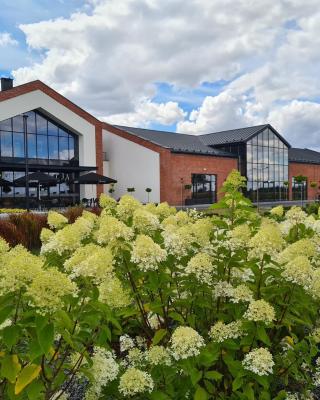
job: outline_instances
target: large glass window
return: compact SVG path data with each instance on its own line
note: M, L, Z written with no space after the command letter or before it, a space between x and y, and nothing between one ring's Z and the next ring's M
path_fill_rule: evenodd
M56 160L66 162L77 158L77 136L66 129L60 126L36 111L31 111L27 113L28 153L30 159L48 160L46 161L52 164ZM0 156L5 157L24 158L25 153L24 148L24 128L22 114L0 122Z
M192 174L192 200L193 204L210 204L216 201L216 175L200 174Z
M265 130L247 142L247 191L250 198L254 201L267 201L288 200L287 182L288 176L288 148L277 136L271 129L267 128Z
M307 189L308 185L307 184L308 182L306 177L304 177L306 179L302 179L300 178L304 178L300 176L298 177L292 177L292 200L297 200L302 201L307 200Z
M12 141L12 132L2 131L1 132L1 156L6 157L11 157L13 156Z

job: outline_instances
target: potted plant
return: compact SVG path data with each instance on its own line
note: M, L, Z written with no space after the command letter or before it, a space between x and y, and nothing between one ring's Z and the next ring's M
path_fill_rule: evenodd
M110 187L108 191L110 194L111 194L115 192L114 185L114 183L112 183L111 185L110 183Z
M186 200L189 200L190 198L190 191L192 187L192 185L190 184L185 184L184 187L185 190L188 191L186 198Z
M283 184L285 188L286 201L287 200L289 200L288 192L289 186L289 181L287 180L286 179L283 183Z
M152 189L150 188L146 188L145 190L147 193L147 201L149 204L149 200L150 194L152 191Z
M299 176L295 176L294 179L295 183L299 184L301 188L301 206L303 206L303 202L304 198L303 193L304 184L307 180L307 177L302 175L297 175Z
M314 190L314 199L316 202L316 198L317 192L316 194L316 189L318 186L317 182L313 181L310 183L310 187Z

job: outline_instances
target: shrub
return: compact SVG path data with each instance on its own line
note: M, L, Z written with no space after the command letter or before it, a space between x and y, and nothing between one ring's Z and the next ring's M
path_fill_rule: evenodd
M22 214L11 214L9 217L9 221L15 225L19 234L23 239L22 244L30 250L40 249L41 245L40 238L40 234L42 229L47 226L47 219L46 215L43 215L31 213L24 213Z
M77 206L73 206L75 207L70 207L65 210L63 214L68 220L69 223L74 223L76 219L82 215L84 208L85 207Z
M75 382L86 383L86 399L112 398L159 399L265 399L306 398L319 380L319 362L316 358L320 336L318 316L320 292L319 246L320 238L320 219L308 215L298 207L294 207L281 216L278 212L268 218L258 216L239 192L244 180L234 171L224 186L225 198L220 204L226 211L224 216L201 216L196 212L175 211L166 204L143 206L127 194L117 205L106 200L100 217L86 211L72 223L53 232L46 230L40 256L34 256L19 246L8 251L5 243L0 242L0 318L2 339L0 343L0 390L5 398L35 398L44 399L63 398Z
M0 237L1 237L11 246L15 246L19 244L21 244L26 247L27 247L27 242L24 234L20 231L18 229L16 225L8 220L9 219L0 219Z

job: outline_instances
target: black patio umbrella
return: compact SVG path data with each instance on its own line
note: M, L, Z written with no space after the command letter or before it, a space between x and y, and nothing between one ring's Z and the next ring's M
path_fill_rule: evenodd
M28 180L30 188L31 187L39 187L40 185L45 186L55 186L58 182L58 180L54 177L50 175L40 172L35 172L28 175ZM13 182L14 186L22 187L26 186L26 176L25 176L18 178Z
M0 177L0 187L11 186L13 185L13 183L7 180Z
M73 180L73 183L80 184L106 184L117 183L117 181L111 178L92 172L91 172L84 175L79 176L79 178Z

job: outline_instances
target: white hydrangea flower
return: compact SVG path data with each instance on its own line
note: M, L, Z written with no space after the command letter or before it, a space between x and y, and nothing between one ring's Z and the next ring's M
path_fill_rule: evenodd
M301 255L295 258L284 266L284 269L281 275L285 280L299 285L308 290L312 284L313 273L313 269L311 264L306 256Z
M248 370L260 376L272 374L273 370L274 363L272 355L267 349L263 348L259 348L253 350L246 354L242 363L243 367Z
M119 366L113 357L112 353L100 347L95 347L92 358L93 363L89 370L94 380L91 384L92 384L87 391L85 398L85 400L89 400L99 398L101 394L102 388L106 386L110 382L116 379L118 375L119 371Z
M235 321L228 324L226 324L222 321L218 321L215 325L212 326L210 330L209 335L214 342L216 342L220 343L228 339L236 339L242 336L243 336L244 332L243 333L241 321Z
M119 340L120 346L120 350L121 352L125 352L129 350L130 349L134 348L135 344L134 341L129 335L125 334L125 335L120 336Z
M185 275L194 275L199 282L210 285L212 282L213 276L216 269L212 259L208 254L204 253L199 253L192 257L189 261L185 270Z
M249 320L252 321L259 322L259 321L263 322L267 324L272 322L275 318L275 311L273 307L267 302L265 300L261 299L262 300L257 300L253 301L249 304L248 308L244 315L244 318Z
M145 360L145 355L139 348L135 347L128 350L127 359L127 364L133 367L140 366L142 365Z
M133 245L131 256L131 261L137 264L137 267L142 271L146 272L150 270L158 270L158 264L166 260L167 254L166 250L162 249L158 244L153 241L151 237L144 235L138 235Z
M226 281L219 281L215 284L214 289L214 296L215 298L224 297L230 297L233 295L233 291L234 289L232 285Z
M179 326L173 333L170 341L172 354L176 360L189 358L190 357L196 356L200 353L200 349L205 345L204 340L201 335L192 328L191 327L187 327Z
M155 366L158 365L163 365L170 366L172 363L171 357L169 351L162 346L152 346L148 351L147 356L147 360L150 364Z
M245 302L251 302L253 299L253 293L247 285L241 284L234 288L232 292L232 297L231 295L230 301L234 303Z
M130 396L134 396L143 393L148 392L146 393L151 393L154 387L154 383L151 376L147 373L136 368L129 368L120 378L119 388L119 392L126 397Z

